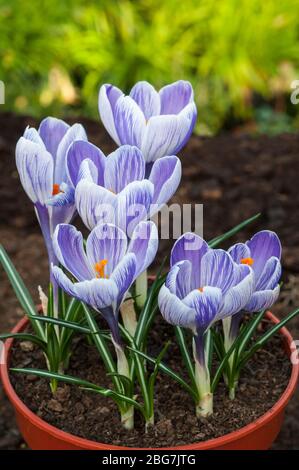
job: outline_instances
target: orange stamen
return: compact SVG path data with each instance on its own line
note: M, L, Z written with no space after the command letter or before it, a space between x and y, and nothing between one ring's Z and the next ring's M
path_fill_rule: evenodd
M94 268L97 274L96 275L97 278L108 278L107 274L106 276L105 273L105 266L107 265L108 261L109 260L104 259L100 261L96 263L95 262Z
M59 184L53 184L53 185L52 195L54 196L60 193L60 188Z
M60 185L55 183L56 184L53 184L52 196L54 196L60 193L61 193L65 192L60 189Z
M197 289L202 293L204 290L204 289L205 288L201 287Z
M250 266L253 265L254 261L254 259L250 257L246 258L244 258L240 260L241 265L242 264L246 264Z

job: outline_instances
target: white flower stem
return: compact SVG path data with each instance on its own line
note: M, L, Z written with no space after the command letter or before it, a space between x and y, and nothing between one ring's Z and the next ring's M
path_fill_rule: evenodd
M130 373L128 361L126 355L122 346L113 341L117 357L117 372L121 375L130 378ZM121 423L125 429L130 430L134 428L134 406L130 406L125 409L125 411L121 412Z
M206 356L203 361L204 353L199 359L198 351L198 347L201 346L203 347L203 344L199 345L198 338L195 337L193 343L193 351L195 363L195 379L197 387L199 399L196 408L196 416L199 418L203 417L205 418L213 414L213 393L211 392L210 375L207 365L206 360ZM199 341L203 342L203 338Z
M148 283L147 274L147 270L146 270L140 274L137 278L135 282L136 303L137 307L140 309L142 309L145 303L147 297Z
M145 426L145 433L147 433L150 428L154 426L154 415L153 415L146 421Z
M134 408L135 407L131 406L125 412L121 414L121 421L122 425L126 430L130 430L134 429Z

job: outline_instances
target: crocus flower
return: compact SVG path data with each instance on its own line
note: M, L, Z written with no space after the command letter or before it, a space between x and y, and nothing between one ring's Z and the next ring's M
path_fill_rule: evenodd
M85 252L82 235L74 226L67 224L59 224L54 232L53 243L55 253L59 261L75 279L75 283L57 266L53 266L53 274L59 286L72 296L86 303L101 313L109 325L114 343L118 349L122 349L118 325L119 308L127 292L138 275L142 272L152 263L158 248L158 238L156 226L153 222L141 222L134 230L130 243L128 243L126 234L119 228L111 224L100 224L93 229L87 239Z
M278 298L280 290L279 282L281 275L281 244L277 235L271 231L264 230L257 233L246 243L238 243L232 246L228 251L236 263L241 264L247 264L251 266L254 272L255 286L254 292L249 301L244 307L244 310L248 312L254 312L266 309L272 306Z
M16 147L16 163L22 185L28 196L34 204L35 209L37 216L45 241L49 256L50 261L55 263L56 261L52 246L52 235L57 224L70 221L75 211L74 200L74 190L68 183L68 178L66 172L66 157L67 151L71 143L78 139L82 140L87 139L84 129L80 124L75 124L71 127L61 120L50 117L42 121L38 130L29 127L25 130L24 134L19 140ZM57 197L61 197L65 200L63 207L53 207L48 203Z
M159 210L174 194L179 184L181 177L181 162L176 156L167 156L153 163L148 179L145 176L145 162L141 152L136 146L123 145L105 158L102 152L93 145L87 142L75 141L69 149L67 159L68 178L75 189L75 199L77 211L85 224L89 229L93 229L100 222L114 223L130 236L134 228L141 220L145 220Z
M161 88L158 93L152 85L144 81L136 83L132 89L129 96L125 96L121 90L111 84L105 84L100 88L99 97L99 108L100 116L105 127L111 136L118 145L127 144L137 146L142 151L147 164L167 155L176 154L187 142L195 125L197 113L193 97L192 85L188 82L180 80Z
M257 233L246 243L238 243L232 246L228 251L236 263L240 265L247 265L251 266L254 276L254 290L250 298L242 310L232 317L223 320L224 340L225 351L229 350L238 335L240 323L245 312L252 313L270 308L278 298L280 290L279 282L281 275L281 244L277 235L273 232L265 230ZM231 399L233 398L237 384L237 380L230 392ZM233 360L233 354L228 361L231 366Z
M159 304L160 310L165 320L172 324L191 329L194 335L194 354L196 369L196 379L198 387L199 399L197 414L201 416L206 416L212 413L212 395L210 389L210 381L209 372L206 362L204 343L205 334L211 325L216 321L232 315L241 310L248 301L253 291L253 274L250 266L243 264L237 265L229 254L223 250L209 248L207 243L198 235L186 233L177 240L171 252L171 268L164 285L161 289L159 295Z

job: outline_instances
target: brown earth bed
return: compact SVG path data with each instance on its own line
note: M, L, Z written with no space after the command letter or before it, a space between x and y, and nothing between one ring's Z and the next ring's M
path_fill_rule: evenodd
M209 419L197 420L194 413L194 403L190 397L179 385L162 373L158 377L155 389L155 417L156 425L146 433L143 419L136 412L135 429L130 432L121 428L117 408L111 400L66 384L60 386L53 397L47 381L32 375L28 376L11 373L11 381L18 395L30 409L45 421L69 433L91 440L114 445L136 447L157 447L190 444L221 436L238 429L254 421L273 406L286 388L290 375L290 365L285 353L281 338L276 336L265 349L256 354L243 371L235 400L228 399L226 386L221 382L215 395L214 406L215 413ZM75 340L74 354L67 373L106 387L112 386L96 350L82 337ZM176 345L173 330L163 323L163 319L157 317L150 339L149 354L157 354L164 342L171 338L172 343L164 362L181 375L185 375L179 350ZM20 343L12 348L11 367L46 368L44 357L40 350L34 348L32 352L28 352L28 344Z
M275 230L281 238L283 246L284 283L282 293L279 300L272 310L281 318L299 305L299 233L298 229L299 211L298 175L299 169L299 134L285 134L273 137L263 136L251 136L243 134L227 133L215 137L207 138L192 137L180 156L183 166L183 176L181 184L172 202L183 203L204 203L204 236L209 239L224 232L246 218L258 212L262 212L261 219L241 233L230 242L245 240L258 230L265 228ZM0 240L7 250L33 296L38 304L37 285L42 285L46 290L48 281L48 266L44 245L32 207L19 182L15 166L14 152L16 143L27 125L38 126L38 121L28 116L17 116L10 113L0 113L0 213ZM21 449L26 447L18 431L14 418L12 409L6 398L0 384L0 449ZM0 270L0 331L5 332L11 329L22 316L23 312L2 270ZM282 430L273 448L278 449L299 449L299 395L298 390L287 410ZM116 147L98 121L81 118L67 120L71 123L77 120L85 126L90 140L101 147L106 154ZM161 240L157 263L161 262L165 254L172 245L174 240ZM290 330L295 338L299 339L299 319L295 319L289 325ZM73 222L78 226L78 219Z

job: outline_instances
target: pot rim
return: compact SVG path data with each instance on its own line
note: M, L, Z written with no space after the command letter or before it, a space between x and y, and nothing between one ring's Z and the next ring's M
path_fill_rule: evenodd
M249 433L265 425L285 408L295 391L299 376L299 360L296 364L292 364L292 369L290 379L285 390L276 403L266 412L254 421L239 429L219 437L210 439L197 443L187 444L178 446L150 448L145 447L141 448L111 445L82 438L61 430L48 423L39 417L28 408L22 401L16 393L10 381L9 374L7 366L11 347L15 339L11 338L5 341L4 350L4 361L0 366L1 377L4 389L9 399L16 410L27 418L32 424L58 439L63 440L81 448L92 450L109 450L113 449L120 450L126 449L137 450L159 450L168 449L178 450L182 449L187 450L191 450L195 448L198 450L207 450L222 446L230 443L245 436ZM284 337L286 345L288 357L296 350L291 334L284 326L278 333ZM16 333L22 331L28 323L28 319L25 317L16 324L11 333ZM279 319L268 310L265 317L275 324L279 323Z

